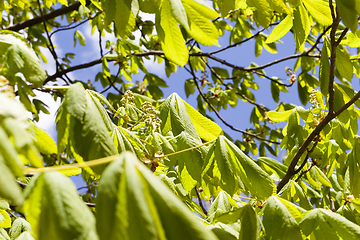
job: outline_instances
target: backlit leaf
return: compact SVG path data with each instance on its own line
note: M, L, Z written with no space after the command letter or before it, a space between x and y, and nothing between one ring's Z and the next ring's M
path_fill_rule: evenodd
M133 154L126 153L121 155L118 159L111 163L102 176L98 189L98 195L96 206L97 229L100 239L127 239L132 240L155 239L200 239L213 240L217 239L196 217L167 186L153 175ZM146 226L146 228L141 228L141 232L138 226Z
M89 209L80 198L73 183L61 173L53 172L48 172L35 176L26 188L24 195L26 199L24 206L24 211L26 218L31 225L35 238L40 240L51 239L55 240L59 239L98 239L95 229L95 218Z
M293 20L291 16L292 15L289 15L279 23L272 31L266 40L265 44L266 43L271 43L276 41L283 37L285 34L289 32L293 25Z

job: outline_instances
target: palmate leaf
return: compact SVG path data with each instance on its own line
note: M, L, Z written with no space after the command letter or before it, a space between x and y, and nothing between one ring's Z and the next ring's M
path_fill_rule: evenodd
M40 240L51 239L55 240L74 239L98 239L95 229L95 218L89 209L80 198L72 181L60 173L56 172L47 172L34 177L30 183L26 188L24 194L26 200L24 204L24 211L26 218L32 226L33 233L36 239Z
M293 240L302 239L299 226L298 226L297 222L288 209L280 199L272 195L266 202L264 206L262 211L263 217L263 224L265 228L266 236L265 234L265 239L272 239Z
M18 239L21 233L28 231L29 233L32 229L30 223L25 220L26 219L20 218L16 218L13 223L9 231L9 236L10 234L11 239Z
M162 134L165 135L171 130L174 135L179 135L183 131L184 131L198 141L198 145L202 144L200 138L206 141L210 141L216 139L222 132L221 128L215 123L201 114L183 100L180 97L177 93L173 93L165 100L160 109L160 114L159 116L162 121L161 130L162 128Z
M111 134L111 136L114 142L115 148L116 146L117 153L121 153L127 151L133 152L133 153L137 155L138 158L144 158L144 154L148 153L147 149L145 147L141 141L130 131L121 127L114 127L113 131Z
M192 239L196 240L200 239L213 240L217 239L196 217L167 186L158 179L131 153L124 153L118 159L111 163L102 176L98 188L98 196L96 204L96 209L97 229L100 239L122 239L126 240L161 239Z
M312 234L318 239L324 239L329 240L342 238L343 239L360 239L360 226L356 225L339 214L331 212L332 211L317 208L307 213L299 224L302 231L307 237Z
M113 155L116 155L116 150L102 116L92 98L87 93L80 83L76 83L69 88L67 92L64 100L58 111L56 120L57 124L58 138L58 154L64 151L65 146L69 147L78 162L87 161ZM91 168L99 175L106 166L98 166Z
M227 193L225 191L221 191L217 196L211 205L208 211L208 219L207 219L210 224L212 224L217 217L222 215L227 212L229 212L235 209L239 208L239 206L235 200L231 198L231 196Z
M234 144L223 136L219 136L210 148L205 159L202 175L203 179L206 181L205 175L209 176L213 185L217 184L231 195L238 191L239 189L259 198L265 198L271 196L275 190L275 186L270 176L264 171L252 160L247 156Z
M23 74L27 81L36 85L41 85L46 78L46 74L45 70L41 67L40 62L35 53L33 49L27 44L25 39L21 35L11 31L5 30L0 30L0 56L3 56L5 61L2 63L10 69L11 76L15 76L16 73L19 72Z
M200 146L201 141L199 136L192 122L183 100L180 97L177 93L173 93L165 100L160 109L159 117L162 121L161 127L162 131L162 135L165 135L171 130L174 136L178 135L184 131L190 135L195 139L196 139Z

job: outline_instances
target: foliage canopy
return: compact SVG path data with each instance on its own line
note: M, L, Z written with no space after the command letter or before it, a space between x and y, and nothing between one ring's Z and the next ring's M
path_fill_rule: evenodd
M36 0L0 0L0 130L0 239L132 239L292 239L360 239L360 138L357 134L360 114L360 93L354 89L358 84L352 79L360 77L358 18L360 14L360 0L214 0L208 3L197 0ZM100 58L74 65L74 53L59 54L53 40L60 32L73 32L74 46L87 45L80 27L84 23L91 25L92 33L98 32ZM293 36L294 54L260 65L252 63L242 66L223 57L234 49L254 42L255 56L261 58L262 50L275 54L285 34ZM164 67L168 78L182 67L191 77L184 82L186 96L197 95L197 110L175 93L164 99L163 89L168 82L147 69L144 59L150 59ZM37 125L41 112L49 114L47 104L35 95L40 91L62 101L56 115L57 143ZM252 127L244 130L231 125L219 114L220 110L245 104L254 106L250 116ZM272 110L257 102L253 92L261 87L260 81L270 81L269 94L278 105ZM71 79L69 73L97 65L103 66L93 79ZM290 87L297 88L302 107L280 101L280 92L287 92ZM292 59L296 59L295 66L270 78L265 70ZM56 70L54 74L46 73L39 61L47 63L45 51L50 51ZM81 174L87 192L81 194L68 177ZM222 130L208 115L212 111L227 128ZM242 137L231 139L225 131L237 131ZM101 42L106 33L114 36L115 41ZM144 14L152 14L154 20L143 20ZM133 81L134 76L144 76L141 83ZM225 39L229 44L221 47L218 42ZM281 150L285 157L279 160Z

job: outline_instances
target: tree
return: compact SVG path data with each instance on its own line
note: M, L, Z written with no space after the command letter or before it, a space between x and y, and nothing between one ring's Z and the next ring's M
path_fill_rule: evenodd
M0 42L0 239L292 239L360 239L360 138L357 134L360 111L360 93L355 91L352 79L360 76L358 17L360 13L360 2L356 0L214 0L211 7L199 0L109 0L51 1L0 0L2 12ZM98 32L100 58L77 64L72 63L73 53L59 54L52 38L60 32L71 31L74 35L74 42L84 46L85 38L79 27L86 22L92 26L92 33ZM260 65L252 62L243 67L221 55L254 39L255 56L260 57L263 48L274 54L286 34L294 36L295 54ZM167 86L167 81L147 70L143 59L151 59L164 65L168 77L179 69L186 69L190 78L184 82L186 96L197 94L197 110L175 93L163 100L162 88ZM35 95L40 91L62 101L56 117L57 143L37 125L40 112L48 113L48 105ZM243 130L228 123L219 113L223 109L245 104L254 106L250 116L251 128ZM269 92L278 107L270 109L256 101L253 93L265 79L271 82ZM102 64L102 69L91 81L70 79L69 73ZM264 70L296 58L295 66L274 77L269 77ZM297 87L301 107L280 101L280 93ZM86 184L87 193L80 195L68 176L80 175ZM43 68L39 59L46 63L45 51L50 51L56 71L49 75ZM102 42L105 33L114 35L117 42L107 41L104 50ZM143 82L128 84L136 74L144 74ZM233 139L224 132L241 132L242 139ZM206 48L218 44L219 39L228 41L229 45L216 48ZM144 13L155 14L155 21L143 20ZM214 121L221 121L227 128L222 130ZM213 121L208 115L211 111L219 118ZM142 34L139 40L133 36L136 30ZM279 160L280 148L286 157Z

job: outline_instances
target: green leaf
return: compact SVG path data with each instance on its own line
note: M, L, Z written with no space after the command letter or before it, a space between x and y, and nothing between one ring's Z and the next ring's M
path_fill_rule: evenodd
M271 82L271 94L275 102L277 103L279 102L279 98L280 90L278 84L272 81Z
M32 230L30 223L25 220L26 219L20 218L16 218L13 223L9 231L9 234L11 239L17 239L20 235L22 233L27 231L31 232Z
M77 40L78 39L81 46L85 46L86 45L85 42L85 37L82 33L81 31L77 30L74 33L74 47L76 46Z
M225 137L219 136L219 138L222 138L225 142L228 149L231 153L232 158L235 165L239 171L240 175L240 178L248 191L254 196L261 198L265 198L271 196L275 191L275 186L273 181L269 175L264 171L251 159L240 150L237 146L227 139Z
M115 8L116 11L115 16L110 20L114 20L115 24L116 32L119 36L125 39L129 36L135 27L136 23L135 18L137 15L138 9L134 3L138 3L137 2L136 0L119 0L115 1L112 1L112 4L107 8L104 8L106 13L110 10L110 12L114 11ZM107 14L105 14L105 17L109 18L111 17L107 17ZM108 9L110 8L114 8L112 10Z
M211 185L219 186L231 195L232 195L239 190L237 189L246 190L242 182L243 172L244 171L241 167L238 160L234 157L226 143L225 137L219 136L217 140L211 146L204 161L204 165L202 173L202 178L206 181L211 181ZM205 173L209 177L207 178L205 177Z
M266 157L259 157L258 160L260 162L264 165L268 166L263 168L266 170L270 168L272 172L276 173L276 174L279 178L283 178L285 176L287 169L288 169L286 165L282 164L278 161L274 159Z
M346 52L338 47L337 49L336 47L336 59L335 64L336 68L339 72L341 76L350 81L352 81L351 80L353 76L353 65L350 59L350 55Z
M211 225L217 217L222 215L227 212L229 212L235 209L239 208L239 207L235 200L231 198L231 196L227 193L225 191L221 191L217 196L209 208L208 212L208 216L207 220Z
M220 12L223 17L226 17L230 11L235 9L235 2L237 1L233 0L217 0L217 4L219 8Z
M187 49L185 45L185 41L179 28L178 24L171 11L169 0L165 0L162 2L161 13L160 26L157 24L155 24L161 40L161 44L166 57L171 61L181 66L183 66L187 63L189 56ZM163 34L160 33L163 31Z
M22 205L24 200L21 191L19 187L15 181L14 182L15 178L9 168L6 166L2 155L0 153L0 181L1 185L0 192L0 197L6 199L7 199L12 201L14 205L18 205L20 206Z
M273 16L273 12L269 4L266 0L248 0L247 3L250 6L256 7L257 11L255 12L259 22L264 28L268 27L271 22L271 20Z
M240 227L239 240L255 240L259 239L260 220L258 215L250 204L246 204L243 208L242 213L240 216Z
M14 75L18 72L22 73L28 82L32 83L36 85L42 85L47 76L45 70L41 67L40 62L35 53L33 49L27 44L25 39L21 37L18 33L6 30L0 30L0 56L5 56L5 62L2 63L8 66L10 71Z
M301 240L302 238L299 227L295 219L291 214L287 208L280 199L272 195L266 202L264 206L262 211L263 217L263 224L265 228L266 235L266 239L272 239L293 240L297 239Z
M292 9L286 5L284 1L282 0L267 0L268 3L273 10L279 13L285 13L289 15L292 15Z
M337 8L341 17L341 19L346 26L350 28L352 32L355 32L357 28L358 23L357 25L358 20L357 19L356 5L356 0L336 0Z
M4 210L0 209L0 227L3 228L10 228L11 226L11 219L8 213Z
M188 11L185 11L185 9L181 0L169 0L169 3L172 14L177 21L183 26L187 28L190 28L188 23L188 19L187 17Z
M184 6L188 15L189 22L189 27L186 29L189 33L196 41L205 46L218 45L217 39L219 38L219 34L218 31L213 23L207 18L203 16L190 5L185 2L184 1Z
M126 239L130 240L155 239L200 239L213 240L217 239L196 217L167 186L153 175L133 154L127 153L121 155L118 159L111 163L102 176L98 188L98 196L96 204L96 208L97 230L101 239ZM140 226L147 226L141 227L141 231L138 230Z
M301 3L294 11L293 26L295 45L296 49L299 50L304 47L304 44L309 34L310 28L310 21L307 13L303 5Z
M293 25L293 21L291 15L289 15L279 23L272 31L268 37L265 42L266 43L268 44L276 41L283 37L287 32L289 32Z
M277 123L278 122L284 122L288 121L289 118L291 113L292 113L293 109L292 109L290 110L289 110L282 112L269 111L267 114L267 117L272 121Z
M111 136L113 140L118 153L124 152L126 151L130 151L136 154L140 159L145 158L144 153L148 153L145 147L138 137L137 137L130 131L121 127L114 127L113 131L111 134Z
M183 102L185 106L191 120L197 132L200 137L201 138L206 141L211 141L215 139L220 135L223 133L221 128L214 122L208 118L204 116L197 111L190 105L183 100Z
M208 7L208 5L201 0L182 0L182 2L187 4L189 5L201 15L205 17L206 18L213 20L218 17L220 16L219 13L212 9Z
M44 154L47 155L53 154L57 154L57 146L51 136L50 136L43 130L34 125L33 126L35 134L35 139L34 143L39 152Z
M35 240L35 239L31 234L29 231L24 231L26 232L21 233L18 238L15 239L17 240Z
M116 155L116 150L102 116L92 98L87 93L80 83L75 83L67 91L66 95L63 102L58 111L56 120L58 133L58 154L64 151L65 146L68 146L78 162L87 161L113 155ZM99 175L106 166L101 165L91 168Z
M173 93L165 100L160 109L159 117L162 121L161 127L162 131L162 135L166 135L171 129L173 135L179 135L183 130L197 140L199 146L201 144L201 140L197 131L194 125L187 108L184 102L181 98L177 93ZM190 110L192 115L193 115L193 119L197 119L197 115ZM211 127L214 128L216 127ZM214 131L215 133L215 128Z
M189 151L187 151L177 154L178 163L179 167L179 172L180 178L183 183L184 187L187 192L191 191L195 186L196 182L201 182L201 175L204 159L206 155L206 150L203 146ZM178 145L177 151L185 150L196 147L200 145L200 143L190 135L183 131L177 139L177 147ZM187 185L184 181L188 181Z
M35 238L40 240L51 239L55 240L59 239L98 239L95 229L95 220L93 215L89 209L80 198L72 181L63 175L57 172L48 172L35 176L25 190L24 195L26 199L24 206L24 211L26 218L31 225L33 232Z
M332 24L331 10L330 9L328 2L327 2L320 0L302 0L306 8L312 17L323 26L328 26Z
M340 237L343 239L360 239L360 227L338 214L332 212L328 210L318 208L313 210L306 214L300 223L300 227L303 233L307 236L311 234L317 238L315 239L340 239Z

